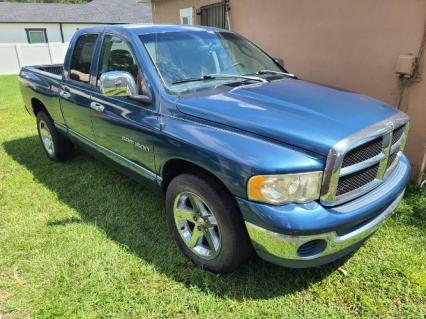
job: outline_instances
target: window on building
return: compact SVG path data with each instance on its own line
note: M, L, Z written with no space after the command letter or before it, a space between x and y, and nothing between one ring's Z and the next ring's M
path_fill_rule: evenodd
M180 9L180 23L184 25L190 25L194 24L193 21L193 8L191 7L188 8Z
M24 29L26 30L28 43L32 44L35 43L47 43L48 41L46 30L47 29Z
M228 27L227 14L227 10L229 10L227 1L222 1L224 2L220 2L200 7L200 15L201 25L220 28L227 29Z
M84 34L79 37L75 45L71 60L70 73L70 78L73 80L85 83L89 83L90 77L90 71L93 54L95 47L98 35L96 34Z

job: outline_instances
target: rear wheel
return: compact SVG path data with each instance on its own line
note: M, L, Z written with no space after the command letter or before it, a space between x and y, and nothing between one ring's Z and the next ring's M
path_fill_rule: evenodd
M251 254L252 248L239 209L231 195L215 180L209 176L205 175L185 173L174 178L167 189L166 200L166 208L168 221L176 241L181 251L196 264L213 272L229 272L247 261Z
M73 144L64 136L56 129L51 118L47 114L42 111L37 113L37 127L40 139L43 147L46 153L49 158L55 161L61 161L67 159L72 155L73 151Z

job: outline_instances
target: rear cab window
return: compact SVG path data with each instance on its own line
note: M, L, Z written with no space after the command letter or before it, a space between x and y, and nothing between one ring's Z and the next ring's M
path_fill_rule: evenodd
M90 80L90 72L92 60L98 36L98 34L82 34L78 39L74 47L71 59L70 70L69 75L70 79L82 83L89 84Z

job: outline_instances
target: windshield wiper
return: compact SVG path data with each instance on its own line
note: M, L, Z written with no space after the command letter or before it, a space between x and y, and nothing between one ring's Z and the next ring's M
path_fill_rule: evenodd
M265 69L257 72L255 73L258 75L270 73L273 74L277 74L284 75L291 78L296 79L297 79L297 76L293 74L285 72L271 70Z
M201 77L197 78L192 78L177 80L173 82L172 83L172 84L176 84L189 82L202 81L216 79L238 78L240 78L261 82L269 82L269 81L263 78L254 76L238 75L226 74L208 74L210 75L205 75Z

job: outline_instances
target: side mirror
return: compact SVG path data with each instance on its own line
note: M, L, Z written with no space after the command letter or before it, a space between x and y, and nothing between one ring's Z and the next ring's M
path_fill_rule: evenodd
M284 60L281 58L273 58L274 61L278 64L284 68Z
M114 97L124 96L133 99L142 103L147 104L151 103L151 97L144 95L139 95L138 92L137 86L132 75L128 72L122 71L110 71L102 74L99 80L99 85L101 93L105 96Z

